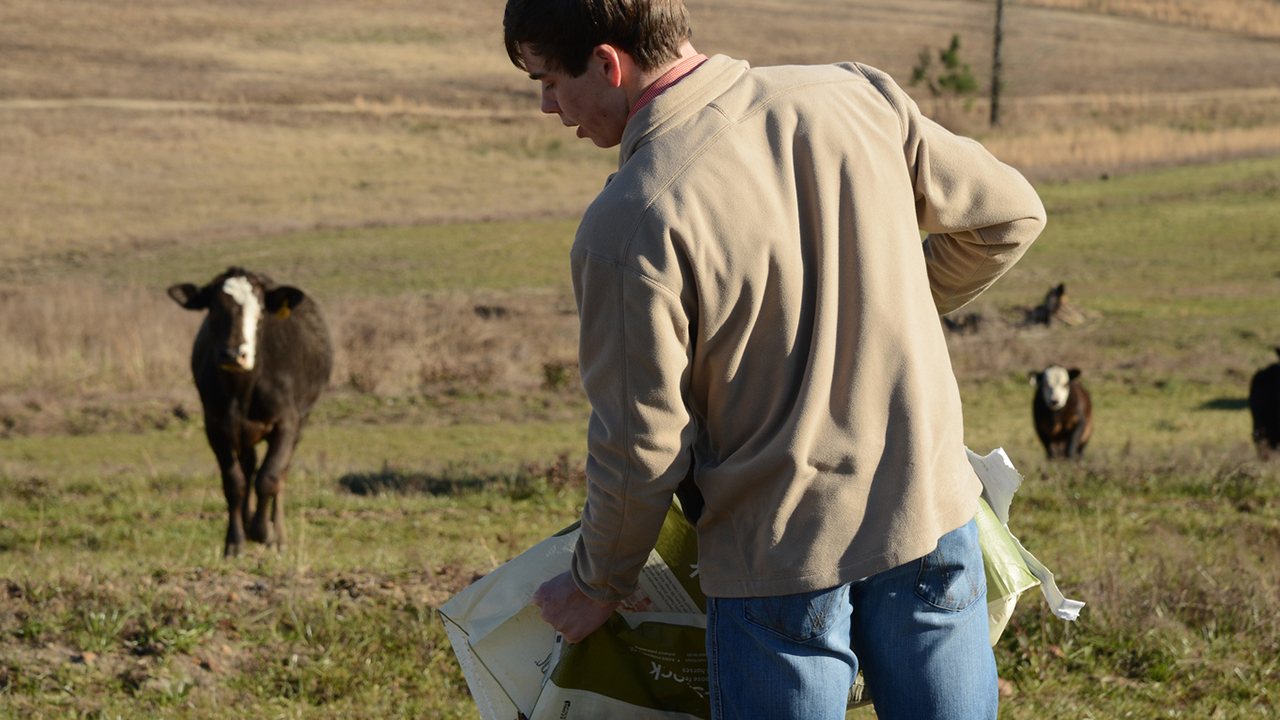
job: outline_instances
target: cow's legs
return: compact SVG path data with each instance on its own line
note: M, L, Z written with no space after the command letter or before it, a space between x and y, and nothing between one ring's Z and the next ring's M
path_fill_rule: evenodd
M230 448L215 451L220 468L224 493L228 508L228 525L224 548L224 556L231 557L239 555L246 540L245 525L249 495L246 478L241 462L237 460Z
M249 527L249 538L283 549L285 540L285 531L283 501L283 490L294 447L299 437L297 431L279 426L267 436L268 448L256 477L255 486L257 497L257 506Z
M1082 420L1073 430L1069 439L1065 450L1064 457L1074 459L1078 459L1083 451L1085 443L1081 441L1087 425Z
M242 440L241 445L242 449L239 459L239 463L245 487L241 498L240 513L242 521L242 527L249 528L251 515L251 493L248 486L250 479L254 478L257 465L257 452L251 441Z

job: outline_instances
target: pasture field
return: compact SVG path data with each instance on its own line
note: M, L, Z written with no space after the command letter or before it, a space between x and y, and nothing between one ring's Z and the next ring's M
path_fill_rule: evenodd
M219 556L226 511L189 391L162 386L183 381L181 339L151 396L106 373L100 383L117 394L73 408L55 401L57 380L29 374L27 401L44 409L11 410L0 457L0 714L21 717L228 717L250 711L289 717L476 717L434 608L467 583L573 520L581 504L586 407L573 382L550 382L534 356L486 376L469 371L407 389L368 387L340 375L307 431L287 492L290 547L224 562ZM1280 631L1274 607L1280 600L1280 468L1254 460L1244 399L1252 368L1268 362L1280 254L1280 160L1272 158L1040 187L1054 221L1021 264L978 305L986 320L980 333L950 338L966 404L967 441L978 452L1003 445L1026 476L1010 525L1054 571L1067 594L1089 603L1079 621L1071 626L1050 617L1035 594L1025 597L997 650L1001 675L1008 683L1002 717L1274 717ZM538 269L563 263L565 223L422 227L420 242L444 254L487 253L509 233L562 238L536 252L523 289L491 275L445 274L461 257L401 262L408 282L473 300L436 306L444 324L468 324L480 338L537 304L567 302L559 283ZM266 238L270 260L314 284L329 305L370 302L398 315L418 297L396 286L372 298L363 283L342 284L343 257L359 268L363 247L395 246L403 229L387 228L309 234ZM1047 464L1030 429L1028 371L1051 361L1081 366L1095 398L1098 431L1082 463ZM50 274L48 288L67 288L105 274L107 287L158 286L192 262L177 245L137 265L110 251ZM1020 310L1060 280L1086 319L1078 326L1021 327ZM182 310L161 305L149 315L170 335L186 339L195 330ZM503 320L481 320L471 301L513 308ZM397 341L417 349L433 344L424 331ZM572 324L572 316L549 311L543 321ZM188 408L182 418L156 398ZM432 244L434 234L470 242ZM85 304L111 305L106 293Z
M617 161L537 113L533 84L510 66L500 45L501 0L227 3L203 0L12 0L0 13L0 477L0 718L477 718L435 609L462 587L577 518L582 501L587 407L576 377L577 326L566 265L575 220ZM948 337L974 451L1004 447L1027 479L1014 501L1011 529L1087 607L1074 625L1050 617L1036 593L1025 596L997 648L1005 718L1268 718L1280 716L1280 466L1255 460L1246 401L1249 378L1280 345L1280 23L1273 0L1023 0L1007 7L1005 123L985 128L985 99L916 98L931 115L984 143L1035 181L1049 211L1049 226L1018 267L966 311L983 315L979 333ZM205 282L234 263L303 287L324 307L336 337L336 373L303 438L286 490L287 548L221 560L226 511L186 362L200 316L178 308L163 292L173 282ZM992 3L963 0L689 0L698 48L770 63L866 60L905 82L920 49L962 34L964 56L984 82ZM1097 431L1081 463L1047 463L1031 428L1028 373L1053 362L1080 368L1094 399ZM1023 312L1063 282L1079 323L1028 328Z

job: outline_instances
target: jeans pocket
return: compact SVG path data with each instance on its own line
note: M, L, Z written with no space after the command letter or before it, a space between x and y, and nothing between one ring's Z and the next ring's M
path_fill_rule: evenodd
M957 611L965 609L980 598L985 597L986 589L985 570L975 522L971 521L964 526L941 536L936 549L921 559L914 593L922 600L941 609Z
M841 609L846 600L848 588L847 584L832 588L804 593L771 597L743 598L743 613L745 622L794 641L805 642L821 636L829 630L838 620Z

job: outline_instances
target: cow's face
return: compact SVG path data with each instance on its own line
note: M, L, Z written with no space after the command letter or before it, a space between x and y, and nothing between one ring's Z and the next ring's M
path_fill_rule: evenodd
M276 297L292 288L278 288L267 294L258 278L237 268L233 268L201 289L189 283L172 286L167 292L174 300L187 309L208 311L206 322L216 348L214 361L224 370L232 372L247 372L253 370L257 362L260 333L264 312L284 306L282 317L287 315L287 300L292 299L295 305L300 299Z
M1068 370L1060 366L1052 366L1047 368L1038 376L1037 381L1038 388L1046 405L1053 411L1061 410L1066 405L1070 392L1069 384L1072 377Z
M254 368L256 360L259 330L263 315L262 290L242 274L225 278L221 286L218 299L211 307L211 312L219 312L225 315L226 333L225 352L219 363L224 370L235 372L247 372Z

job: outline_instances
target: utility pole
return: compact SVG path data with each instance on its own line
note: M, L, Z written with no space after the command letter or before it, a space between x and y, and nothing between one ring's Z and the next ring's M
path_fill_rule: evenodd
M1001 49L1003 38L1003 18L1004 0L996 0L993 59L991 87L990 114L990 126L995 127L999 126L1000 120L1000 95L1002 88L1002 66Z

